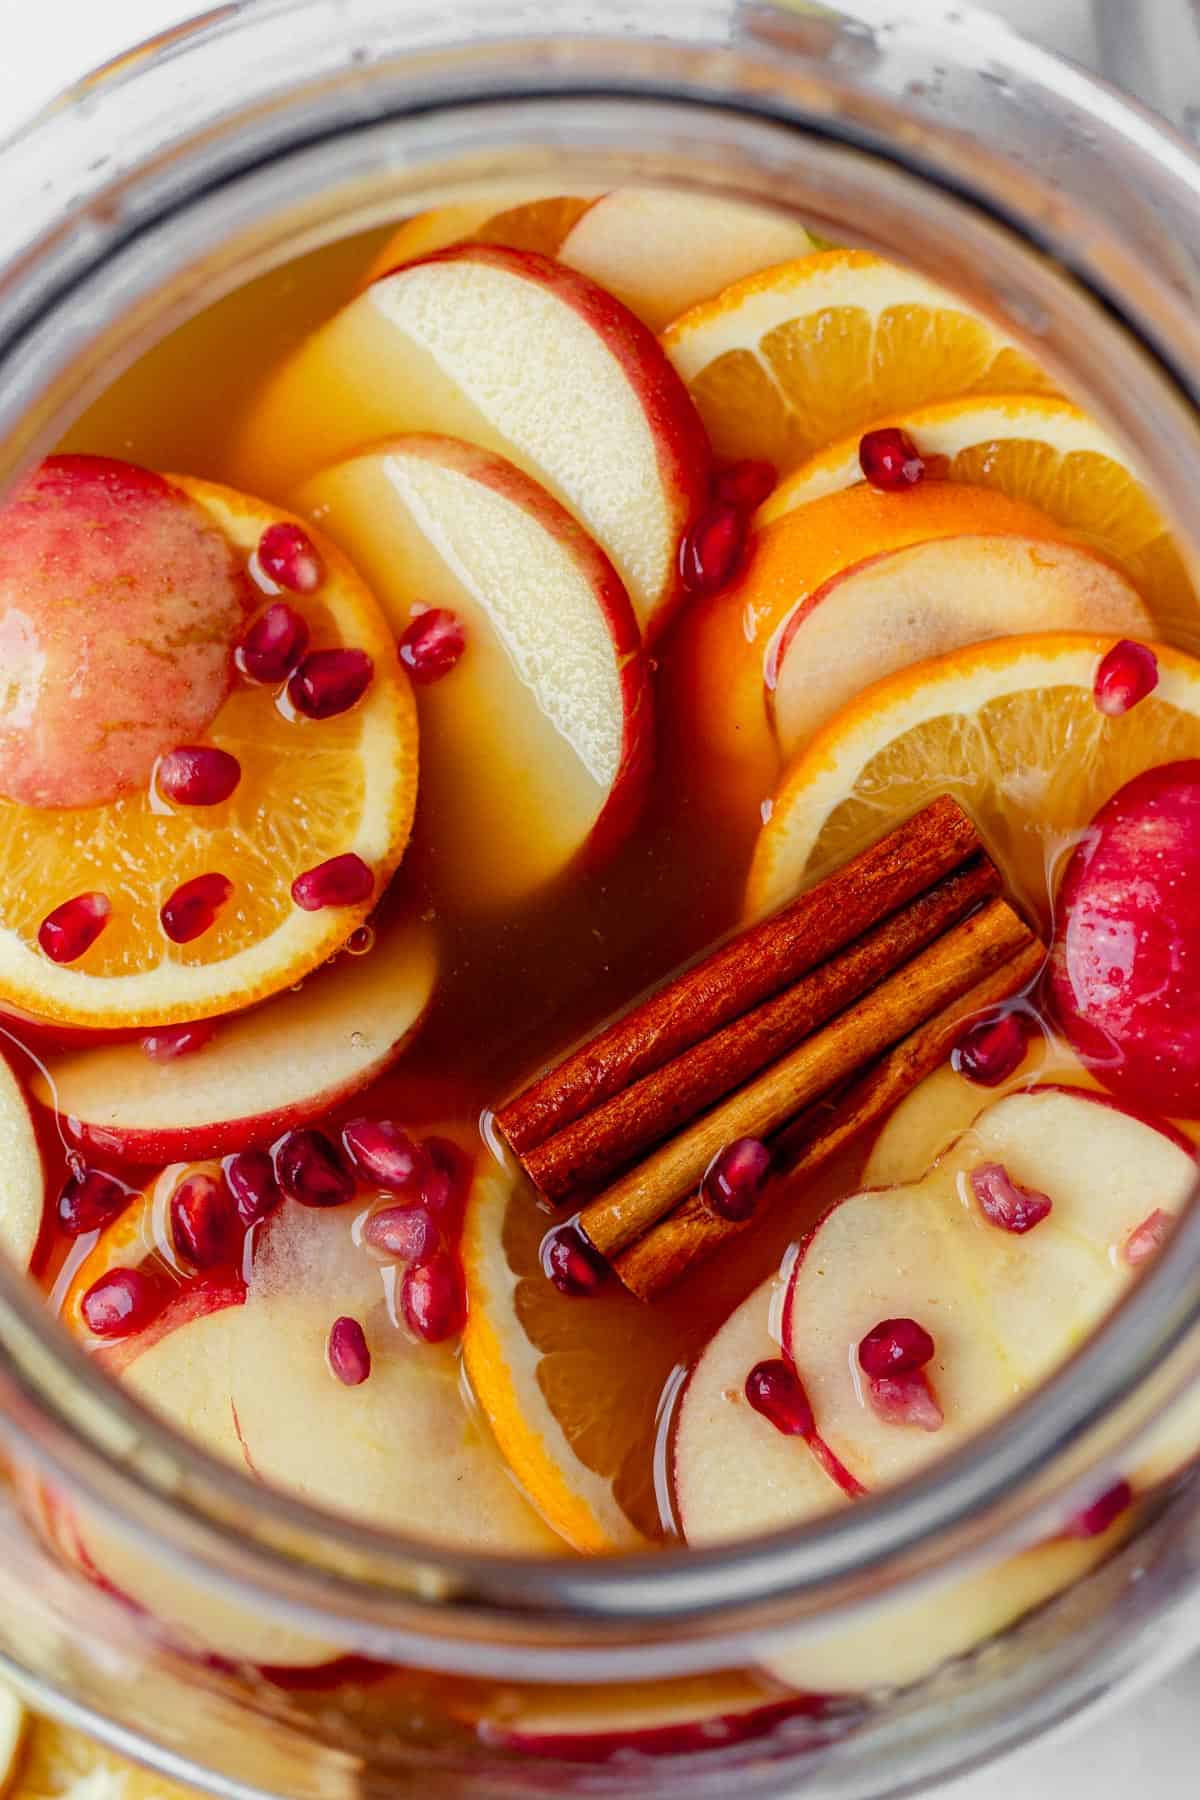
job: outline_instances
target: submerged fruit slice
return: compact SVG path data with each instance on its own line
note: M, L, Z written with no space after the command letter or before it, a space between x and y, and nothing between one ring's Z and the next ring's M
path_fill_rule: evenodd
M25 1096L9 1065L0 1057L0 1251L22 1270L28 1267L41 1232L44 1196L44 1174L36 1134Z
M382 931L369 955L344 955L334 965L313 973L298 992L287 992L219 1024L209 1043L164 1063L149 1058L140 1043L123 1043L51 1057L33 1081L38 1100L55 1111L72 1138L85 1149L142 1164L215 1156L253 1144L269 1143L289 1128L313 1119L367 1084L400 1053L417 1028L429 1002L437 973L433 933L423 925L410 923Z
M602 857L633 823L643 794L651 750L650 699L636 619L612 564L554 498L505 459L455 439L409 436L324 471L300 489L297 503L354 556L401 640L429 611L454 617L462 649L447 671L417 685L423 757L418 833L438 893L470 909L512 901L545 884L577 856Z
M845 707L786 770L754 853L746 902L753 913L770 911L822 871L839 865L880 835L880 821L909 815L938 794L952 793L974 817L989 848L1018 893L1045 921L1049 903L1047 850L1072 843L1107 798L1131 776L1159 763L1200 754L1200 662L1164 645L1155 645L1161 676L1157 690L1124 717L1110 720L1093 703L1094 671L1112 640L1071 634L1042 634L973 646L886 678Z
M963 394L1044 391L1049 379L1026 354L988 322L922 276L859 250L830 250L753 275L679 317L663 335L662 345L691 391L719 458L763 457L785 472L844 434L908 408Z
M307 621L316 657L349 654L370 659L370 679L362 699L335 717L301 717L295 707L279 706L274 688L237 679L205 734L205 742L236 757L241 776L229 797L217 804L172 804L149 782L110 805L45 811L0 801L0 853L13 878L0 895L0 996L41 1017L102 1027L133 1026L206 1017L255 1001L290 984L337 949L371 903L306 912L293 903L294 877L333 856L353 852L372 871L374 895L380 893L403 851L411 823L416 785L416 723L411 696L384 620L365 585L333 545L318 542L325 579L315 593L289 593L288 604ZM219 531L245 567L266 527L281 520L277 510L213 484L182 478L176 484ZM230 675L236 632L224 646Z
M653 337L624 307L585 278L537 253L466 244L409 265L376 282L303 346L266 389L235 452L236 467L269 491L289 489L320 468L395 432L447 432L503 454L553 492L610 556L630 595L642 629L658 626L681 592L677 565L679 538L706 498L709 464L708 442L690 399Z
M486 189L479 197L432 208L403 221L385 242L370 266L364 286L395 271L398 267L464 242L488 243L519 250L529 250L556 257L566 235L594 202L582 196L550 195L527 184L504 184Z
M889 421L902 425L928 463L930 476L997 490L1035 506L1074 537L1112 561L1129 576L1156 617L1162 634L1184 625L1195 632L1196 602L1194 590L1168 526L1116 443L1077 406L1049 395L1025 394L1008 397L982 397L890 410ZM844 437L803 465L769 497L757 517L763 525L811 502L859 483L858 436Z

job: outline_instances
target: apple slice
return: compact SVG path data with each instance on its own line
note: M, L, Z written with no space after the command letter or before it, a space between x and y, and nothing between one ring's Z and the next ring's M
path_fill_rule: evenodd
M44 1199L44 1173L33 1120L22 1089L7 1062L0 1058L0 1251L22 1270L28 1268L41 1231Z
M1049 629L1109 633L1138 639L1154 635L1151 617L1129 581L1095 554L1076 546L1014 536L966 535L918 544L854 564L806 597L787 619L766 662L766 679L779 747L786 758L807 745L820 728L863 688L897 670L986 639Z
M809 233L798 222L770 210L717 196L658 187L625 187L606 194L592 204L567 233L557 253L562 261L610 292L657 333L690 307L746 276L811 252L815 247Z
M335 966L317 972L301 987L220 1022L209 1044L164 1064L151 1060L137 1041L51 1056L33 1081L37 1100L56 1111L74 1140L85 1148L135 1163L154 1164L206 1158L270 1141L286 1130L319 1115L364 1086L399 1055L418 1027L434 990L437 964L434 934L424 925L409 921L383 932L370 954L340 957Z
M372 284L291 358L260 399L233 458L239 473L270 493L292 488L315 470L396 432L446 432L506 455L556 495L607 552L624 581L643 631L659 628L681 592L677 562L680 536L706 500L710 457L706 435L690 398L653 336L627 309L585 278L537 253L476 244L458 246L402 268Z
M400 637L421 607L448 608L462 624L467 646L457 663L437 681L417 683L422 758L419 835L429 848L432 880L454 903L478 908L511 902L547 883L581 852L599 860L634 822L644 791L651 750L650 698L637 625L627 596L610 562L555 499L505 459L453 438L403 437L319 474L301 490L298 503L356 558Z
M370 265L364 285L395 271L398 267L468 240L523 250L533 250L556 257L564 238L594 200L583 195L547 195L544 184L525 183L488 184L472 191L470 197L436 206L404 220L386 240Z

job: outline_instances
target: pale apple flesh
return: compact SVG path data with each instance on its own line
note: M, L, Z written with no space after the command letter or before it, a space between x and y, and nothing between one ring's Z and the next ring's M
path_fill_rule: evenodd
M209 1044L165 1064L152 1061L137 1042L85 1049L49 1058L32 1082L36 1100L56 1111L75 1142L89 1149L145 1164L211 1157L275 1140L282 1132L314 1118L366 1085L400 1054L418 1028L434 991L437 971L436 941L431 928L415 920L382 928L373 950L362 956L344 954L333 967L315 972L301 987L220 1021Z
M633 824L643 795L651 754L650 692L630 601L610 562L555 499L505 459L452 438L393 438L371 452L323 471L300 490L299 505L355 557L399 636L421 607L448 608L463 624L467 646L457 664L438 680L416 686L421 735L418 837L429 847L430 878L440 896L474 910L513 902L543 886L579 856L599 860Z
M1141 640L1154 635L1151 617L1129 580L1096 555L1076 546L1008 535L961 535L893 551L847 568L797 605L780 632L766 664L768 698L781 755L789 757L806 747L823 725L864 688L898 670L990 638L1047 630L1102 632Z
M18 1269L28 1269L41 1231L43 1217L44 1173L34 1124L23 1091L7 1062L0 1056L0 1250Z

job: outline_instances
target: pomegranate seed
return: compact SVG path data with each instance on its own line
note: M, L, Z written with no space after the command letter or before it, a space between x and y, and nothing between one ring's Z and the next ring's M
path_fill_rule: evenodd
M1154 1256L1165 1242L1174 1225L1174 1217L1161 1209L1155 1209L1127 1238L1124 1245L1124 1259L1130 1266L1136 1266Z
M977 1085L993 1087L1005 1080L1018 1068L1025 1058L1028 1040L1027 1021L1022 1013L1012 1010L993 1016L980 1018L970 1023L960 1035L951 1053L951 1063L956 1072Z
M886 1424L911 1425L932 1433L944 1425L944 1414L923 1372L917 1371L904 1374L872 1376L867 1383L868 1398L875 1413Z
M234 1222L233 1202L224 1182L211 1174L198 1173L184 1179L172 1194L169 1210L171 1237L177 1254L199 1270L212 1268L230 1260L233 1254Z
M343 1147L360 1178L391 1192L418 1193L429 1160L397 1122L388 1119L372 1120L360 1118L346 1123L342 1133Z
M252 623L235 651L235 662L241 673L257 683L270 684L284 681L299 664L308 647L309 628L305 619L286 603L278 602L269 607Z
M269 1215L279 1203L282 1197L276 1182L271 1156L262 1149L249 1149L229 1156L222 1165L226 1182L232 1195L238 1216L245 1226L250 1227Z
M918 484L924 476L925 464L912 441L905 432L895 426L869 431L860 439L859 450L860 467L865 478L873 487L886 492L904 491Z
M781 1434L809 1439L815 1434L815 1418L804 1389L794 1369L781 1358L763 1360L752 1368L746 1379L744 1391L749 1404Z
M367 1379L371 1371L371 1356L362 1327L357 1320L343 1315L335 1320L330 1330L327 1345L327 1359L331 1372L340 1382L349 1387L360 1385Z
M451 610L440 608L431 608L417 615L399 638L399 656L414 681L423 685L439 680L455 667L466 649L466 636L463 624Z
M363 1229L362 1241L370 1251L385 1261L420 1262L428 1260L440 1246L440 1232L428 1209L421 1204L403 1205L394 1203L383 1207L369 1217Z
M178 746L159 759L155 779L159 791L168 801L181 806L212 806L225 801L234 792L241 778L241 765L235 756L215 746Z
M191 942L209 930L215 922L218 913L233 891L233 882L222 873L213 871L203 874L184 883L174 891L159 911L164 932L172 942L180 944Z
M365 693L372 679L374 667L371 657L361 649L347 648L310 652L289 679L287 693L296 712L315 720L323 720L349 710Z
M1133 1489L1127 1480L1122 1478L1071 1519L1065 1529L1064 1535L1077 1539L1087 1539L1101 1535L1132 1505L1134 1498Z
M356 853L348 852L334 857L298 875L291 884L291 896L296 905L309 912L320 910L326 907L358 904L370 896L375 886L375 876L369 866Z
M69 1176L59 1193L56 1210L58 1225L64 1234L73 1238L102 1228L123 1212L136 1191L110 1175L96 1169L80 1168Z
M544 1235L540 1248L541 1265L545 1275L561 1293L571 1298L592 1297L600 1288L607 1272L607 1266L578 1226L572 1221L553 1228Z
M1095 676L1093 690L1095 706L1108 717L1121 717L1150 694L1158 686L1159 670L1156 654L1148 646L1132 640L1121 640L1114 645L1100 661Z
M713 486L714 498L745 513L753 512L764 502L777 484L778 476L776 468L769 462L762 460L744 460L727 465L717 472Z
M38 942L45 955L57 964L71 963L83 955L99 937L111 915L111 904L105 895L97 892L86 892L66 901L43 919L38 931Z
M425 1261L410 1264L401 1283L400 1304L404 1320L415 1336L428 1343L440 1342L460 1332L466 1317L466 1295L460 1269L454 1257L443 1250Z
M293 592L312 593L321 585L323 574L321 560L308 534L295 523L281 522L270 525L263 533L257 547L258 565L271 581Z
M703 1178L702 1192L705 1203L718 1216L731 1221L745 1221L753 1215L760 1192L770 1171L770 1153L765 1144L751 1136L733 1140L712 1159Z
M461 1221L473 1182L474 1166L472 1158L454 1141L443 1137L433 1136L424 1140L422 1148L428 1164L422 1179L422 1199L445 1233L453 1231Z
M934 1339L920 1324L911 1318L901 1317L881 1321L864 1336L858 1347L858 1360L861 1368L870 1377L905 1374L923 1368L935 1354Z
M218 1022L213 1019L203 1019L176 1026L158 1028L141 1039L141 1049L153 1061L167 1063L200 1050L213 1040Z
M81 1309L89 1329L97 1336L104 1338L123 1336L144 1329L161 1311L165 1298L162 1288L142 1271L130 1268L117 1268L101 1276L82 1296Z
M1052 1200L1042 1193L1024 1188L1015 1182L1002 1164L984 1164L971 1171L969 1179L976 1199L985 1217L998 1228L1020 1235L1031 1230L1048 1216L1052 1209Z
M306 1206L325 1207L340 1205L352 1199L355 1191L354 1177L342 1161L336 1147L324 1133L314 1129L289 1131L274 1147L274 1169L277 1182L284 1195Z
M700 517L680 541L679 568L683 587L689 593L710 594L725 586L735 572L745 544L747 528L745 515L733 505L721 502Z

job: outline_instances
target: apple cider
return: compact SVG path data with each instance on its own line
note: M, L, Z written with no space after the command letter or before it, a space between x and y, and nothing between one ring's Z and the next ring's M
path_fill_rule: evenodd
M1191 1191L1200 1089L1200 663L1187 652L1196 597L1166 525L1116 447L1015 341L916 274L734 202L629 189L451 204L290 263L194 318L122 376L5 502L0 547L0 790L9 876L0 924L6 1248L38 1281L67 1329L139 1398L270 1489L454 1550L564 1556L730 1542L834 1512L922 1470L1032 1390L1070 1354L1163 1244ZM501 1726L464 1690L457 1713L526 1751L603 1756L634 1738L669 1751L810 1716L820 1703L918 1679L1038 1606L1125 1541L1143 1500L1195 1455L1200 1422L1179 1419L1062 1531L893 1632L843 1634L738 1673L562 1720L545 1696ZM322 1661L224 1619L185 1621L210 1653L319 1690ZM138 1563L46 1507L56 1545L85 1573L154 1617Z

